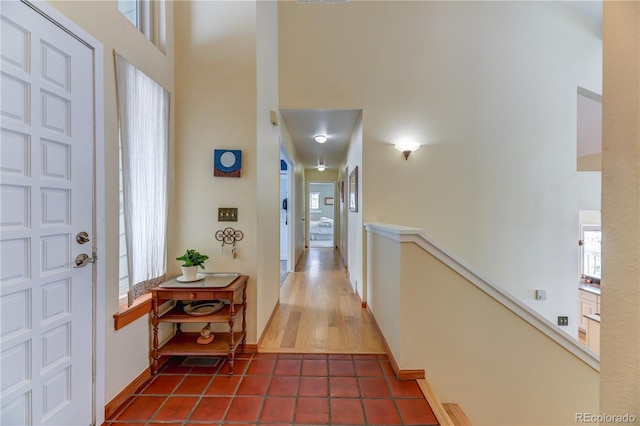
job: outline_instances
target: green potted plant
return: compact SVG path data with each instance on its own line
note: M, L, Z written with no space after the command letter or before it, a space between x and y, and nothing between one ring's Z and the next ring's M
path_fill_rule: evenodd
M209 256L202 254L196 250L192 249L187 249L185 253L181 256L175 259L183 262L182 266L182 277L179 277L179 281L187 282L194 281L199 279L197 272L199 267L205 269L204 263L209 257Z

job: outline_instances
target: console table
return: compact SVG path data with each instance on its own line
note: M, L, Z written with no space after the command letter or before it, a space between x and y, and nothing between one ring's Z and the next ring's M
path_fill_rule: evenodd
M241 347L240 352L244 352L246 340L246 288L248 276L241 275L224 287L207 287L206 282L180 283L174 287L165 283L151 289L152 297L152 325L153 329L151 374L156 375L158 366L158 362L161 356L226 356L228 360L229 374L233 374L234 359L236 351ZM173 307L163 314L159 314L159 307L167 301L182 301L186 302L215 299L229 301L221 310L212 314L197 316L190 315L184 312L182 303L175 303ZM184 323L227 323L229 327L229 332L214 332L214 340L208 344L196 344L199 332L183 332L180 325ZM175 323L175 332L173 337L160 347L158 343L158 327L160 323ZM242 316L242 331L234 332L235 317L241 310ZM212 277L216 274L204 274Z

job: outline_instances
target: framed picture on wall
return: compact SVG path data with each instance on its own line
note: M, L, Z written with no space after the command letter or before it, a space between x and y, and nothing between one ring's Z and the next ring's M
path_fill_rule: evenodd
M334 205L334 198L332 197L325 197L324 201L325 205Z
M241 177L242 160L242 154L241 150L215 149L214 152L214 176L227 177Z
M349 210L352 212L358 212L358 167L356 166L349 175Z

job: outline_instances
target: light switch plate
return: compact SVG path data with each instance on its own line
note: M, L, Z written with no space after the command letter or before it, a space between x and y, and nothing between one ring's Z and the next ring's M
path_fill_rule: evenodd
M221 222L237 222L237 218L238 210L237 208L218 208L218 221Z

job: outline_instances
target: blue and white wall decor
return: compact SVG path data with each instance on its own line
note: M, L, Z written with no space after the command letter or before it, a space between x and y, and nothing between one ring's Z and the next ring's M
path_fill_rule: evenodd
M240 177L241 173L242 159L241 150L214 149L214 176L231 177Z

